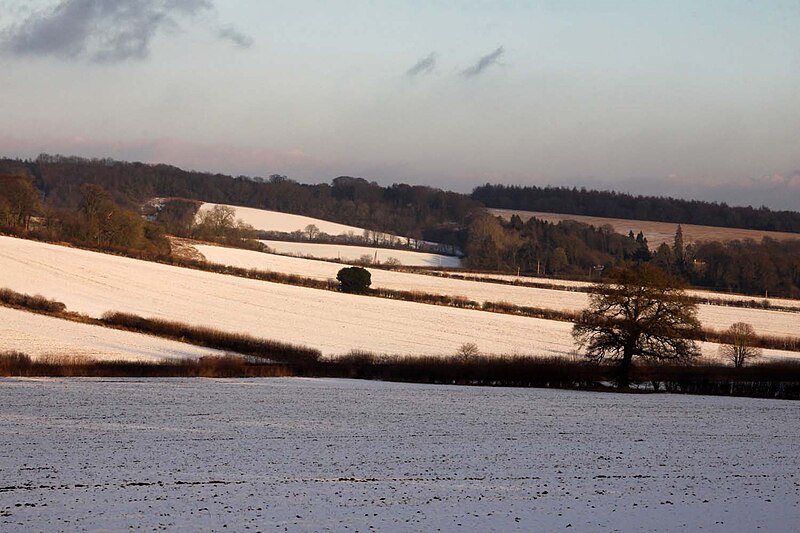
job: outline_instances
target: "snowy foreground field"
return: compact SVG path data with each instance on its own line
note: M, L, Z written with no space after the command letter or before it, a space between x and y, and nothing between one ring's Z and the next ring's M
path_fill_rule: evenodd
M0 531L124 531L129 530L324 531L329 530L442 531L795 531L800 520L800 435L800 402L690 396L609 394L545 390L408 385L337 380L4 380L0 380L0 437L4 445L0 465Z

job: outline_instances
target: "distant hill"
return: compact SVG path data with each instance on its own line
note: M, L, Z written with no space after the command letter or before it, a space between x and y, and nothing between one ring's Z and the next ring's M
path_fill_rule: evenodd
M630 231L637 235L641 230L649 245L654 251L662 242L672 246L678 223L602 217L556 213L523 211L517 210L495 209L489 208L488 212L507 219L516 214L524 221L534 217L540 220L556 224L562 221L571 220L592 225L599 228L608 225L612 226L615 232L627 235ZM800 240L800 234L788 232L781 232L701 225L687 224L682 224L683 237L686 244L698 242L744 240L748 239L760 242L765 237L778 240Z
M800 213L667 198L641 197L586 189L518 187L486 185L467 195L428 187L400 184L384 187L361 178L340 176L328 184L306 185L276 174L265 179L186 171L170 166L57 156L41 156L32 162L0 158L0 173L27 190L32 201L23 218L9 186L0 188L0 226L4 223L13 234L41 233L41 238L121 249L134 254L167 255L169 244L162 234L175 231L165 222L143 222L133 210L157 196L257 208L312 217L341 224L455 246L466 252L465 265L471 269L569 276L596 277L618 266L649 261L696 286L746 293L800 297L800 239L714 242L669 245L668 235L658 247L642 233L620 236L604 224L587 224L512 217L504 221L485 213L484 206L543 212L737 228L742 230L781 231L800 236ZM113 206L114 218L97 218L96 203ZM45 199L40 207L34 186ZM22 173L31 179L17 180ZM32 228L33 215L39 220Z
M800 233L800 213L792 211L774 211L764 207L734 207L719 203L661 197L638 196L610 191L602 191L562 187L525 187L487 184L474 189L471 198L487 207L492 208L579 215L624 219L642 220L769 231Z
M279 175L262 178L237 177L183 170L169 165L120 162L115 160L43 155L32 161L0 159L0 175L26 174L30 176L48 204L57 207L76 208L81 200L81 185L85 183L98 184L110 192L117 202L128 207L137 207L155 197L175 197L304 215L358 227L456 246L462 246L458 232L465 226L467 218L479 205L467 196L430 187L400 184L384 187L364 179L344 176L336 178L329 184L302 184Z

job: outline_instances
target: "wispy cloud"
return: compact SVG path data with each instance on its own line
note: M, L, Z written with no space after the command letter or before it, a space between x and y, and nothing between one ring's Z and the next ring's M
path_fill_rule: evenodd
M193 19L203 14L213 14L214 5L211 0L62 0L54 6L33 12L20 22L4 29L0 34L0 49L6 53L17 56L50 56L71 60L87 59L99 63L110 63L147 58L150 54L151 42L159 33L180 28L180 22ZM249 38L231 27L220 27L217 32L218 37L245 48L253 44Z
M407 70L406 75L410 77L421 75L432 73L436 66L438 58L436 52L431 52L428 56L424 57L409 69Z
M466 77L472 77L480 75L487 69L493 65L498 64L498 60L505 52L502 45L492 52L479 58L474 65L462 71L462 75Z
M218 32L218 36L222 39L227 40L241 48L250 48L253 44L253 39L249 36L244 34L232 26L229 25L221 26Z

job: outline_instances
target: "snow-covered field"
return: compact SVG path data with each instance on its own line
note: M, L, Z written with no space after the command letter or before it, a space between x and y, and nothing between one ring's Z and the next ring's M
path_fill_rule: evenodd
M0 531L123 531L131 529L193 531L256 531L260 530L317 531L629 531L792 532L800 521L800 461L799 402L690 396L609 394L550 390L435 386L337 380L188 380L0 379L0 478Z
M290 233L296 231L302 231L309 225L314 225L322 232L331 235L342 235L353 234L359 236L363 234L364 229L310 217L260 209L238 206L230 206L223 204L205 203L200 207L198 214L212 209L218 205L234 208L236 218L241 220L250 225L257 230L266 231L274 231Z
M588 293L527 287L437 277L426 275L371 269L373 286L402 290L414 290L431 293L463 296L481 303L488 301L496 302L503 301L518 305L569 311L580 311L589 305ZM244 250L203 245L196 245L197 249L211 262L236 266L296 274L323 279L334 278L342 265L321 261L295 258ZM727 329L731 324L741 321L751 323L759 334L787 335L797 335L800 322L800 314L796 313L757 309L699 305L699 317L705 326L717 329Z
M533 283L551 285L557 287L564 287L585 288L593 286L592 282L570 280L554 278L492 273L469 273L455 272L454 275L463 275L475 278L494 279L516 283ZM800 299L777 298L718 292L706 290L692 290L687 290L687 294L701 298L718 299L736 302L741 301L748 301L767 302L773 306L793 308L800 308Z
M14 238L0 237L0 285L22 293L39 294L64 302L70 310L98 316L108 311L119 311L212 327L320 349L326 355L344 354L354 349L397 355L451 355L465 342L475 342L483 353L510 354L569 355L575 348L570 332L570 323L352 295L260 281L188 269ZM795 331L797 314L715 307L722 314L715 318L726 327L740 314L725 316L724 312L765 313L772 322L772 327ZM261 256L330 267L330 263L253 252ZM585 298L585 294L543 290L556 299L576 295ZM417 274L420 283L458 282ZM796 357L798 353L767 351L769 357ZM716 352L715 345L706 345L703 352L712 357ZM476 283L496 291L507 286ZM402 274L380 271L381 275ZM782 327L780 320L788 320Z
M451 268L461 268L461 260L457 257L438 254L396 249L392 249L334 244L322 244L306 242L291 242L268 240L262 240L262 242L280 254L287 254L299 256L326 259L338 259L344 261L355 261L366 255L371 259L375 258L377 253L377 260L384 264L390 257L398 260L403 266L427 266Z
M187 269L19 239L0 237L0 285L22 293L39 294L64 302L70 310L98 316L110 310L180 321L318 348L326 354L341 354L356 349L392 354L453 354L464 342L475 342L485 353L566 354L574 349L567 323L367 297L265 282Z
M157 361L168 359L193 359L208 355L223 355L220 351L162 339L157 337L73 322L16 310L0 307L0 352L9 351L19 351L36 358L51 355L84 357L96 360Z

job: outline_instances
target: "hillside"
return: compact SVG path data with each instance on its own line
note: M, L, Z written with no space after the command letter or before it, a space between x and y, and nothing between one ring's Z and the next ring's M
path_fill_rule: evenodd
M0 237L0 269L5 287L27 294L39 293L65 303L70 310L98 317L108 311L119 311L199 325L209 325L224 331L237 332L321 349L325 355L340 355L355 349L398 355L436 355L453 354L463 342L476 342L488 353L537 353L555 355L569 354L573 347L567 323L344 294L211 273L18 239Z
M184 322L190 325L210 325L223 331L248 334L320 349L327 356L343 355L355 349L395 355L451 355L465 342L475 342L485 354L525 354L569 356L574 349L570 323L519 316L361 296L274 283L200 271L12 238L0 237L0 270L4 272L3 284L10 289L27 294L37 293L64 302L70 310L97 317L108 311L128 312L143 316ZM722 328L740 317L752 320L760 332L783 335L795 332L797 314L709 306L702 311L705 325ZM476 291L504 291L519 289L519 296L529 300L534 294L541 294L540 300L551 297L553 307L572 297L577 308L586 294L509 287L420 276L419 283L428 283L447 293L465 292L469 295L479 296L455 287L471 287ZM272 256L283 262L291 262L295 272L312 274L311 268L331 268L318 261ZM765 350L767 357L796 357L797 353ZM703 352L710 356L716 356L716 345L703 342ZM412 277L398 277L396 282L404 284ZM236 255L245 251L233 250Z
M800 240L782 240L707 242L702 237L788 237L774 233L722 232L689 228L694 233L678 247L662 246L670 242L673 229L648 229L653 239L651 243L643 232L632 237L609 231L608 226L514 218L502 223L484 213L481 201L492 207L513 207L548 200L546 211L570 215L613 214L618 218L669 220L682 223L701 222L716 227L727 225L744 230L797 232L800 213L736 207L718 204L562 188L484 186L470 196L426 187L400 184L384 187L364 179L342 176L327 184L305 185L276 174L267 179L188 172L168 166L43 155L34 161L0 160L0 182L11 184L0 189L0 229L11 234L124 253L138 257L161 258L171 254L165 233L255 248L254 236L229 231L195 232L193 211L188 210L167 221L141 221L142 204L158 197L181 198L194 209L199 202L232 205L295 217L308 217L344 228L369 230L371 236L402 236L406 243L441 243L444 247L425 252L465 253L464 266L473 270L546 274L560 277L583 278L602 276L614 268L648 261L697 287L756 295L800 297ZM12 185L29 196L28 206L21 210L5 208L19 204L3 190ZM354 250L338 250L335 257L352 257ZM330 249L307 250L316 256L333 253ZM269 240L287 240L286 236L260 236ZM407 260L407 264L427 264L431 262ZM23 173L31 178L2 175ZM385 248L387 242L367 244ZM692 240L702 241L702 245L692 246Z
M34 357L63 356L96 360L152 361L157 362L173 359L194 359L205 356L220 356L225 354L218 350L200 347L147 335L74 322L35 314L23 311L0 307L0 353L7 351L18 351Z
M372 269L372 286L384 288L464 297L479 302L507 302L518 306L532 305L548 309L573 312L579 312L589 306L589 295L585 292L531 287L454 279L421 274ZM334 278L341 265L329 262L280 256L252 251L201 245L196 245L197 249L211 262L268 271L300 274L324 280ZM721 330L726 328L736 321L744 321L752 324L760 334L783 336L796 335L796 325L800 319L800 313L752 308L742 308L703 304L699 305L699 318L705 327Z
M747 229L800 233L800 213L793 211L774 211L764 207L759 208L730 206L726 204L693 200L627 194L613 191L602 191L562 187L512 186L487 184L474 189L471 198L489 208L494 208L639 220L643 220Z
M556 224L566 220L572 220L597 227L608 225L612 226L615 232L623 234L642 232L646 238L651 249L656 249L661 243L673 244L678 223L669 222L660 222L645 220L624 219L546 212L532 212L528 211L490 208L489 212L508 220L514 215L519 216L524 222L534 217L540 220ZM764 237L779 240L800 240L800 234L796 233L758 230L688 224L681 224L685 244L703 241L719 241L744 240L749 239L761 242Z

